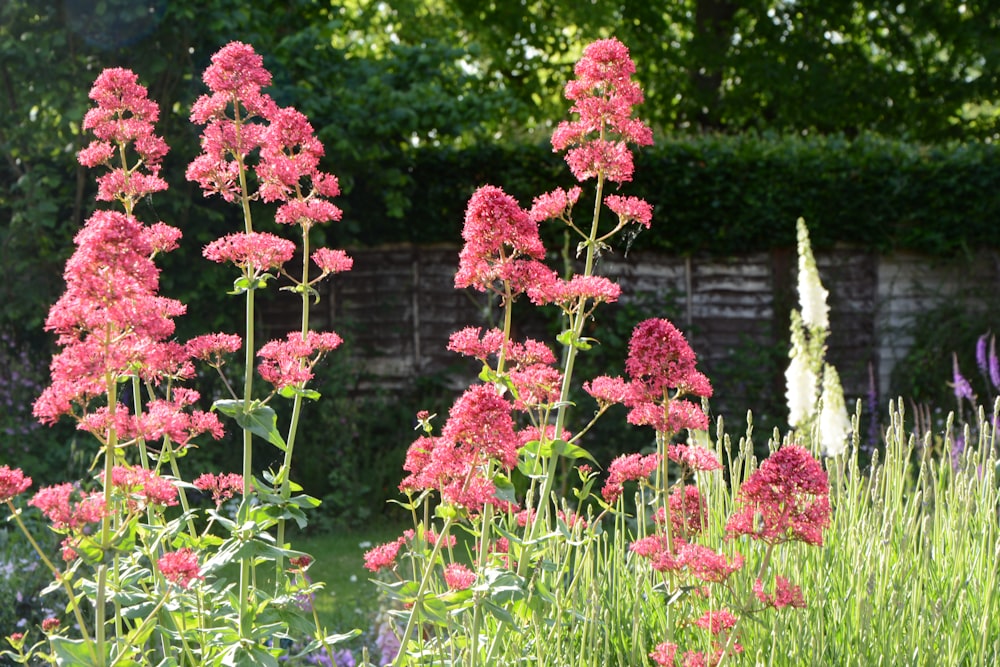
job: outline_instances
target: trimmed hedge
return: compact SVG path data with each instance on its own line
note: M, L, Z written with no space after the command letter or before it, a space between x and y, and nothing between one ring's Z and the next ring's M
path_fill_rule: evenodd
M819 248L844 243L876 251L911 250L935 256L950 256L979 247L998 247L1000 237L993 228L1000 215L1000 157L994 145L978 143L941 146L924 146L874 137L818 137L705 136L667 139L637 153L634 182L623 184L619 191L644 197L655 206L654 227L638 236L633 247L662 250L674 254L729 255L795 245L794 220L802 215L809 224L814 245ZM561 159L547 145L483 146L460 149L430 147L408 155L403 184L404 216L396 219L375 210L373 193L360 188L346 197L348 213L366 221L364 231L355 241L367 244L394 242L458 242L466 201L475 188L487 182L502 187L529 208L532 197L560 185L566 187L575 183Z

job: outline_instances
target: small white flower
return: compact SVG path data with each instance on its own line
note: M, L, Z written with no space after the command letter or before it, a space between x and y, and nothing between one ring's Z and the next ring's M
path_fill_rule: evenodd
M359 542L359 545L358 545L360 549L370 549L373 545L371 541L366 541Z

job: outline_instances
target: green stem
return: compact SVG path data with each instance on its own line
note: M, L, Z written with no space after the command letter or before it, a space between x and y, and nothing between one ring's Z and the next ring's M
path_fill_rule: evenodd
M245 371L243 404L245 413L249 413L252 397L252 387L254 356L254 289L246 291ZM252 631L248 600L251 577L251 556L243 556L240 561L239 612L240 636L248 639ZM242 491L244 500L241 508L247 508L250 501L252 486L252 433L249 429L243 428L243 464L242 468L243 486ZM241 511L240 523L245 522L246 518Z
M298 393L294 395L292 413L287 436L283 464L281 470L281 481L280 494L282 499L287 501L291 496L290 481L291 465L303 399L302 395ZM310 300L308 287L309 283L309 263L310 249L309 230L304 225L302 231L303 241L301 291L301 336L305 341L309 330ZM284 548L286 520L279 517L277 524L277 544L278 548ZM282 581L283 569L283 557L279 554L276 559L276 566L275 587Z
M117 445L117 433L114 427L117 403L117 389L116 380L109 372L105 374L106 391L108 402L108 423L112 425L109 429L104 449L103 497L106 509L112 508L112 473ZM98 656L106 656L106 609L108 578L108 566L105 560L97 569L97 587L95 605L95 630ZM108 512L101 518L100 541L101 548L107 554L110 544L113 517ZM109 328L105 340L106 349L112 346Z
M413 630L420 612L422 601L434 569L434 565L443 543L447 541L450 529L454 518L448 515L439 534L424 572L401 640L399 649L391 664L392 667L397 667L402 664L401 660L405 654L409 638Z

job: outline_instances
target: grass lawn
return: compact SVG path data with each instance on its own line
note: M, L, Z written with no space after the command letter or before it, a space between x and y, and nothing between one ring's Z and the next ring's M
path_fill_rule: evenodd
M378 608L378 596L376 587L369 580L371 573L363 567L363 553L374 546L393 540L401 534L404 528L401 524L385 523L373 525L365 531L349 531L315 535L291 535L291 543L295 549L308 553L316 559L307 572L312 581L324 582L325 588L316 596L315 605L321 622L329 633L341 633L356 628L366 631L370 623L372 614Z

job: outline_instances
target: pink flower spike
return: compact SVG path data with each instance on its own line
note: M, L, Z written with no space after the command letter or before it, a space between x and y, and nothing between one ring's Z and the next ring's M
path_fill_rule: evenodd
M23 471L19 468L12 469L5 465L0 468L0 503L5 503L24 492L31 486L32 482L31 478L24 476Z

